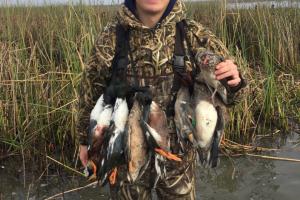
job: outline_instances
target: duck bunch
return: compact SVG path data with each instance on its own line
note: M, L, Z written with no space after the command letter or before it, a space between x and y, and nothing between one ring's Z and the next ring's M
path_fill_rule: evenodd
M166 172L164 163L168 160L172 160L176 162L182 162L181 158L171 153L170 146L170 137L168 127L166 114L156 102L152 101L152 96L149 88L137 88L129 87L121 77L126 73L121 73L112 80L110 85L104 94L100 97L91 113L90 120L89 149L89 161L86 169L87 175L91 178L97 178L103 186L109 181L113 185L116 181L119 166L127 164L127 177L128 181L133 183L141 177L149 165L151 158L154 157L155 167L157 174L155 184ZM202 71L195 76L192 95L188 87L182 86L178 92L175 104L175 114L174 118L178 135L181 141L188 140L197 149L200 161L203 165L214 167L217 165L219 144L222 137L225 122L224 117L223 105L228 103L227 96L228 98L227 89L221 82L216 80L214 74L216 65L224 60L222 57L207 51L196 54L197 67ZM127 101L129 93L131 103L130 107Z
M222 82L215 79L215 69L216 65L225 60L220 56L208 51L203 52L199 52L196 56L197 67L199 68L200 73L196 74L193 87L193 93L190 95L190 90L186 87L181 87L178 92L175 107L175 115L174 119L176 124L177 132L180 138L191 142L198 152L200 163L206 167L217 167L219 145L223 134L225 123L224 115L225 117L224 103L228 105L228 98L227 89Z
M109 174L111 174L110 180L111 179L113 183L115 167L122 161L123 157L122 155L124 151L122 147L123 140L128 113L128 108L126 98L117 98L114 104L106 104L104 100L104 94L98 100L94 108L91 113L90 120L89 145L88 149L89 151L89 156L90 160L87 166L87 176L93 178L100 177L101 182L105 182Z
M156 169L158 176L157 180L165 171L163 162L169 159L177 161L181 161L181 159L170 152L170 141L166 115L152 99L148 89L142 88L133 88L134 94L132 109L128 108L126 98L116 98L114 105L105 103L105 99L103 95L99 98L94 108L91 113L91 125L89 137L89 151L93 152L90 157L86 170L90 179L97 178L103 186L108 181L113 185L116 181L118 167L127 163L128 174L127 172L128 181L134 182L141 177L149 164L152 156L154 156Z
M172 160L176 162L181 162L182 160L181 158L171 152L170 145L170 138L167 121L167 117L165 113L156 102L152 101L150 105L148 105L144 108L143 113L144 118L141 122L141 126L146 136L146 140L150 148L150 152L154 154L154 161L156 173L157 175L154 184L154 188L158 182L159 178L166 176L166 172L165 163L168 160Z

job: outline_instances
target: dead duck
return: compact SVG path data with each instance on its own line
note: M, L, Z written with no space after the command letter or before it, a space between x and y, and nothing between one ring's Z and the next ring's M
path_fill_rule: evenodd
M192 105L191 104L191 97L190 92L188 87L182 86L179 90L177 94L177 96L175 104L175 110L174 121L176 125L177 132L180 139L183 140L187 139L189 141L194 144L195 143L194 139L195 129L195 112Z
M179 91L175 106L175 116L174 118L179 135L184 139L188 140L192 143L193 147L197 149L199 157L201 164L205 167L217 167L219 145L223 134L225 124L224 115L224 111L221 107L222 103L219 99L214 100L215 104L212 103L211 97L212 93L207 87L207 85L202 83L196 83L194 86L194 95L190 99L186 99L182 100L182 97L189 94L187 90L181 88Z
M195 81L200 82L206 84L208 88L212 91L212 101L213 101L217 98L214 98L216 94L218 94L222 101L227 105L231 103L230 100L232 98L228 98L231 94L228 93L229 89L228 83L227 85L228 78L221 80L220 81L215 78L215 68L219 63L224 61L224 58L221 56L216 54L209 51L200 51L196 54L195 58L197 67L200 69L200 73L198 73L195 77Z
M113 109L111 104L106 104L104 101L104 95L101 95L99 99L97 100L96 104L92 110L90 116L90 126L88 138L88 144L90 149L91 147L95 141L100 139L101 136L102 138L103 129L108 128L110 124L111 118L112 113Z
M104 93L100 96L91 112L90 117L90 124L88 138L88 154L89 160L85 170L86 176L93 180L96 176L98 167L101 167L101 163L99 166L100 159L102 163L105 155L101 155L102 147L104 140L109 140L109 135L105 134L106 129L111 126L112 119L112 115L114 110L113 107L115 104L117 97L124 97L128 87L127 82L122 82L123 76L117 76L124 73L120 72L125 69L121 68L120 70L116 70L111 79L109 86L105 89Z
M146 135L149 148L153 149L155 152L159 154L168 159L176 161L181 161L181 159L177 156L176 155L171 153L170 146L170 136L169 134L170 132L168 128L167 119L165 112L161 110L159 106L155 101L151 101L151 104L144 107L144 118L141 121L141 125Z
M225 116L224 102L228 104L227 95L228 95L227 90L220 81L216 80L214 75L215 67L218 63L223 61L223 58L210 52L205 51L196 55L197 65L201 72L197 74L194 79L193 92L191 96L189 88L182 86L177 93L177 98L175 104L175 114L174 118L179 136L184 139L188 139L198 151L200 161L202 165L214 167L217 165L219 144L222 137L225 124L224 114Z
M224 114L225 110L222 109L222 103L219 99L215 99L213 104L211 97L212 94L205 84L199 83L194 86L193 104L195 107L195 124L194 145L197 149L201 163L205 166L209 166L214 167L217 165L218 157L218 151L220 142L223 134L225 123Z
M92 110L90 116L90 124L88 136L88 157L89 159L86 167L84 171L85 175L90 179L88 180L92 180L96 179L97 164L100 160L99 154L100 152L104 137L104 131L109 127L111 119L112 111L112 105L110 104L106 104L104 101L104 95L101 95L99 99L97 100L96 104Z
M126 60L120 59L117 64L113 69L112 76L108 86L101 97L100 97L91 113L91 122L90 124L91 136L97 140L95 150L97 151L92 151L97 159L95 159L97 163L92 163L88 166L94 170L94 175L95 173L103 186L107 181L109 179L111 183L115 181L117 171L116 167L122 162L122 158L124 151L123 139L128 112L128 107L126 99L130 95L131 88L126 79L126 66L127 68Z
M124 134L129 110L127 104L126 99L117 98L113 109L112 118L110 126L105 133L104 140L100 154L102 159L99 163L100 167L97 173L97 176L101 184L101 185L105 185L109 179L110 184L114 184L116 180L117 171L117 167L125 163L124 156Z
M142 129L146 137L146 140L149 148L149 152L154 155L154 161L156 173L156 176L153 187L155 187L157 183L160 178L166 175L166 168L165 161L170 160L177 162L179 162L183 160L175 154L171 153L170 146L170 137L168 127L166 114L164 113L156 102L151 100L146 103L142 103L143 109L142 118L140 122Z
M205 166L217 167L219 145L224 131L225 123L225 116L226 112L224 108L224 103L229 104L229 100L228 86L225 79L220 81L216 80L215 75L215 66L224 60L224 58L209 51L205 51L203 52L199 52L196 56L197 67L200 67L200 73L195 76L194 90L192 99L195 111L196 131L194 135L199 156L201 163Z
M129 114L128 119L126 135L125 139L126 145L126 159L128 167L128 174L127 178L129 182L133 183L137 180L143 175L145 170L148 166L150 162L150 154L148 150L148 146L146 140L145 135L140 125L141 116L142 112L142 108L139 102L135 100Z
M124 132L127 132L127 127L125 127L127 120L129 110L126 98L127 96L136 92L143 92L149 89L146 87L129 87L124 81L124 85L111 84L106 90L104 94L100 97L91 113L90 138L91 148L89 148L89 161L87 166L85 172L90 179L98 178L102 185L106 184L108 179L111 184L115 183L117 171L117 166L125 163L124 156L124 151L125 147L124 140Z
M102 150L101 153L103 159L101 160L100 165L99 173L97 173L98 178L102 184L102 185L106 184L107 180L113 185L115 183L119 166L126 163L125 157L126 145L125 138L128 134L128 129L129 127L127 122L128 120L129 108L127 102L127 96L137 93L141 93L145 94L148 90L148 87L132 87L127 85L126 87L120 86L116 89L123 89L118 92L118 96L114 106L112 115L112 119L110 123L110 127L106 131Z

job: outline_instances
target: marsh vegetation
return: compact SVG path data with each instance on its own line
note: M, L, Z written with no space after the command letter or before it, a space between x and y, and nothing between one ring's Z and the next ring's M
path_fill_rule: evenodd
M20 7L16 6L0 8L0 136L0 159L15 154L22 155L24 163L27 157L38 161L43 167L47 162L46 155L52 155L63 162L75 166L77 161L76 122L76 113L79 82L84 65L87 60L96 37L111 19L117 10L117 6L96 6L78 5L69 6ZM224 41L232 53L236 56L238 64L242 67L243 75L248 81L248 86L245 90L245 95L237 106L230 109L231 120L227 125L226 138L242 143L247 143L258 134L271 134L275 132L288 132L294 128L293 124L299 124L300 118L300 13L298 8L272 8L259 6L254 9L227 9L224 3L191 3L187 4L188 15L208 27L219 37Z

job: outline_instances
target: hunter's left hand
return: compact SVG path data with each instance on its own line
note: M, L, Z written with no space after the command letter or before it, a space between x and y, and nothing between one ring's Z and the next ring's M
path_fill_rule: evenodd
M230 77L231 79L227 82L230 87L232 87L237 86L241 81L241 77L240 79L239 73L237 69L237 65L235 64L234 64L233 60L225 60L217 65L215 73L216 77L217 80L221 80L225 78Z

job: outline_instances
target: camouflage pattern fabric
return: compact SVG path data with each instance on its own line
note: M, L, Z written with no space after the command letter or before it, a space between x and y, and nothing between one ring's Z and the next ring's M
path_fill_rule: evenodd
M132 54L128 67L127 74L129 83L137 83L141 86L149 85L154 95L154 99L164 110L170 99L171 89L173 81L172 63L174 49L176 28L176 23L186 18L185 13L185 7L182 0L178 0L169 15L153 28L149 28L145 26L123 5L119 11L115 20L104 29L97 39L89 61L83 73L80 90L77 130L80 144L87 145L87 135L89 128L89 122L90 114L97 100L103 92L107 85L112 71L111 66L115 51L116 39L116 24L119 23L129 30L130 46ZM194 199L194 176L195 160L194 151L190 150L183 157L188 159L180 164L171 162L166 164L169 168L169 177L159 181L157 191L158 196L164 199L168 199L168 196L173 199ZM192 71L192 58L199 51L207 50L221 55L226 59L232 58L223 43L219 40L207 29L200 24L192 20L187 19L187 37L192 47L189 55L186 60L186 66L188 71ZM150 166L148 174L141 182L134 185L125 184L120 172L117 185L111 188L118 197L114 199L145 199L150 198L151 180L152 169ZM185 45L187 50L187 43ZM123 193L123 195L117 194ZM175 132L174 126L173 131Z

